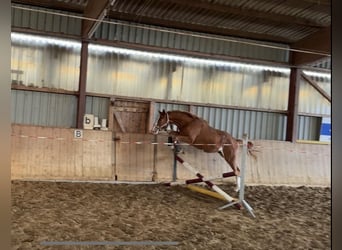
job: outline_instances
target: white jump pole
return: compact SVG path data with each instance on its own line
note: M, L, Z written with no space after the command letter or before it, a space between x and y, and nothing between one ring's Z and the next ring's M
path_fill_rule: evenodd
M239 200L232 203L227 204L219 208L221 210L225 208L229 207L235 204L236 203L242 203L242 204L254 218L256 217L253 212L253 208L248 204L244 198L245 178L245 173L247 162L247 155L248 147L247 149L248 142L248 138L247 134L244 134L243 137L243 144L241 161L240 178L240 183Z

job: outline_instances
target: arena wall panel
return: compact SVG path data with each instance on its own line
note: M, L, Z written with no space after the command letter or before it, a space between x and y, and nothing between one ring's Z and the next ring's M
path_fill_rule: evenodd
M112 141L111 132L103 131L83 130L83 138L79 139L74 139L74 129L69 129L45 127L34 126L12 125L12 152L11 157L12 169L12 179L37 179L56 180L60 179L77 180L113 180L112 152Z
M173 170L173 152L170 146L164 144L168 142L167 135L156 135L132 133L115 133L115 143L112 139L112 132L108 131L83 130L83 139L74 139L74 129L51 128L34 126L12 125L12 179L41 180L105 181L154 182L164 182L172 180ZM331 186L331 144L307 143L296 143L268 140L253 140L256 150L257 160L251 157L247 158L246 179L246 185L290 185ZM217 153L205 153L195 148L183 146L182 158L188 162L206 177L218 177L224 172L231 172L230 168ZM178 163L177 180L182 180L196 178ZM224 180L220 179L216 182L235 182L235 177Z

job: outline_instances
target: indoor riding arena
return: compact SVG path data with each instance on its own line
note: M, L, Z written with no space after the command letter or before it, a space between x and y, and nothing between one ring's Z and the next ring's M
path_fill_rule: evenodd
M12 250L44 249L225 249L259 250L274 249L331 250L331 27L330 1L283 1L261 0L247 1L109 0L66 0L54 1L32 0L16 0L11 2L11 174Z

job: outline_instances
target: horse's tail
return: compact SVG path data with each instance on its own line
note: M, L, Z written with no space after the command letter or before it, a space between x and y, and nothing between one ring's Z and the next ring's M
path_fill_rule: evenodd
M248 141L247 144L247 150L248 154L252 156L256 161L257 159L257 155L253 152L260 152L254 148L254 144L250 141Z
M251 156L256 160L257 160L257 155L253 152L260 152L254 148L254 146L253 142L249 141L247 143L247 154ZM243 140L241 139L236 139L236 141L240 144L244 143L243 142Z

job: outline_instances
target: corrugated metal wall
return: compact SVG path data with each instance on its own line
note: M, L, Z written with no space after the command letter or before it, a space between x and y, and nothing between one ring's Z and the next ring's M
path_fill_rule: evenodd
M320 115L331 115L331 103L326 99L315 89L307 82L301 78L300 84L299 99L298 111L302 113L306 113ZM331 96L331 79L330 74L318 74L314 72L307 72L303 71L328 94Z
M316 141L314 140L319 140L321 126L321 122L322 118L318 117L303 116L299 115L298 117L297 124L297 129L298 127L297 134L297 139L302 140L311 140Z
M281 114L273 113L252 111L228 109L224 108L219 108L200 106L196 106L194 110L197 115L207 120L209 124L215 128L226 131L233 135L234 137L238 138L242 138L243 134L246 133L250 139L260 139L281 140L285 140L286 122L286 116Z
M243 134L247 133L248 137L253 140L285 140L287 118L285 114L252 111L228 109L224 108L219 108L204 106L192 106L191 111L200 117L208 121L209 125L213 127L228 132L237 138L242 138ZM319 140L319 136L321 125L321 118L319 117L307 116L299 115L297 122L297 139L302 140ZM164 109L167 111L176 110L189 111L189 105L184 105L164 103L156 103L154 115L154 120L158 119L158 111Z
M241 66L225 66L216 63L212 64L207 60L186 63L183 58L167 55L163 59L158 55L137 54L113 48L109 51L94 51L90 44L87 86L87 91L92 93L144 98L164 99L179 102L210 103L214 105L225 105L269 109L286 110L289 79L288 72L274 69L247 69ZM12 82L29 86L54 88L74 91L78 90L80 51L80 43L71 40L59 43L57 38L35 41L36 36L28 36L24 39L13 36L12 41ZM127 23L113 20L115 24L102 23L95 34L96 38L140 44L165 48L172 48L214 54L262 59L287 63L290 54L285 50L274 50L230 41L223 37L207 38L197 33L185 33L171 29L164 32L155 27L145 26L134 26ZM13 91L12 121L19 123L69 127L75 126L75 110L77 102L77 96L61 95L46 93ZM235 136L239 136L246 131L251 138L283 140L286 117L281 114L264 112L232 110L198 106L194 111L202 115L216 127L227 130ZM79 36L81 29L81 19L16 8L12 8L12 27L16 27ZM307 83L302 81L300 91L299 112L307 114L330 115L330 104ZM93 113L101 119L108 116L108 99L88 96L86 102L86 112ZM299 118L299 127L298 138L311 139L320 123L317 119L308 116ZM330 94L330 79L315 78L318 84ZM177 104L165 104L166 109L184 109L187 105ZM71 107L64 117L59 117L55 111L64 110L65 105ZM36 106L38 102L47 111L40 111L44 114L40 116ZM221 115L221 120L234 121L234 125L217 121ZM323 66L329 67L329 62L322 63ZM54 106L49 107L49 102L55 102ZM240 39L245 43L249 40ZM42 8L34 8L38 10L45 10ZM27 114L33 114L32 119Z
M144 25L140 25L114 20L110 20L114 23L101 23L94 35L95 38L126 42L166 48L170 48L193 51L211 54L217 54L258 59L263 59L278 62L288 62L289 56L288 51L251 45L252 40L225 37L221 36L212 36L208 39L204 34L191 32L186 32L179 30L163 28L164 32L159 27ZM12 27L28 28L41 31L54 32L61 34L75 35L79 36L81 31L81 19L61 15L42 12L36 12L47 10L43 8L30 7L32 10L12 8ZM265 42L260 42L260 44L280 46L284 48L288 48L288 46ZM55 13L68 14L78 16L78 14L58 11L54 10ZM26 7L28 6L17 4L13 4L14 7Z
M28 91L12 90L12 123L59 127L75 127L75 122L77 103L77 98L73 96L69 95L35 92ZM192 112L208 121L210 125L218 129L226 131L230 133L237 138L241 138L244 133L247 133L250 139L258 139L285 140L286 122L286 116L281 114L254 111L236 110L202 106L193 106ZM297 138L301 140L318 140L321 122L321 118L317 117L299 116L297 125L298 127ZM93 114L101 119L108 119L109 98L91 97L86 97L86 113ZM158 116L158 110L180 110L189 111L189 105L180 104L156 103L154 121Z
M42 12L36 12L40 10L44 11L47 9L30 6L32 10L12 8L11 18L12 16L12 27L28 28L29 29L43 31L60 33L61 34L75 35L79 36L81 33L81 19L77 18L69 17L64 14L68 14L76 16L79 14L65 12L54 10L54 13L60 13L65 15L60 15ZM12 6L16 7L23 7L28 8L26 5L12 4Z
M192 106L191 112L208 121L209 125L213 127L227 132L237 138L242 138L243 134L247 133L248 137L253 140L258 139L281 140L285 140L286 124L287 119L285 115L281 114L264 112L240 110L232 109L203 106ZM154 120L157 120L159 116L158 111L165 109L166 111L177 110L189 111L189 105L178 105L163 103L156 103L154 116Z
M85 113L88 114L93 114L93 115L98 117L100 120L104 119L108 119L109 106L110 102L109 98L87 96L86 99L86 108Z
M108 94L131 97L165 99L171 101L183 102L202 103L269 109L286 110L289 80L289 70L281 68L257 66L251 66L246 64L226 63L208 60L191 59L187 60L183 57L125 50L94 45L89 48L89 58L87 86L87 91L99 94ZM12 82L29 86L54 88L77 91L78 87L79 53L79 44L72 41L67 41L39 39L35 36L23 36L15 34L12 49L12 65L15 69L12 74ZM229 132L239 138L246 131L252 139L271 139L284 140L286 117L282 114L252 111L247 111L199 106L193 111L210 122L212 126ZM37 102L30 102L33 95L38 96L39 103L44 107L49 107L49 100L44 97L48 95L55 99L61 100L66 99L65 95L47 94L20 91L15 94L17 100L14 106L13 122L19 123L52 126L74 127L74 118L67 115L68 121L44 114L37 120L36 108ZM330 103L326 100L306 82L302 80L300 91L299 113L330 115ZM109 99L88 96L86 102L86 113L92 113L101 119L108 118ZM298 139L313 139L317 137L317 127L319 123L314 120L310 122L299 122ZM330 93L330 77L311 75L312 79L316 81L326 92ZM56 100L52 110L64 110L66 105L76 108L77 97L69 97L67 104ZM188 110L187 105L177 104L165 104L165 109L181 109ZM26 78L20 72L30 72ZM41 75L45 76L50 80L40 79ZM32 119L25 114L35 114Z
M54 38L50 38L16 33L12 33L11 36L12 43L11 50L11 60L12 82L26 86L43 87L76 91L78 90L80 59L80 50L81 46L79 42L69 40Z
M210 39L203 34L191 32L186 32L174 29L160 28L153 26L132 24L127 22L112 20L114 23L102 23L94 34L95 38L118 41L133 43L166 48L170 48L193 51L211 54L217 54L258 59L262 59L279 62L288 62L289 55L288 51L284 50L266 48L258 46L254 46L247 43L252 43L252 40L225 37L221 36L210 36ZM284 48L288 48L288 46L264 42L259 44L273 45L280 46Z
M325 58L320 61L316 62L312 64L310 64L310 66L322 69L330 69L331 71L331 57L326 57L328 58Z
M77 96L60 94L59 94L29 91L12 90L11 95L11 122L13 123L34 125L71 128L76 126L77 102Z
M88 76L87 92L146 98L153 98L184 102L206 103L215 104L269 109L286 110L289 84L289 69L284 68L228 62L213 60L203 60L180 56L164 55L97 45L89 45Z
M12 123L44 126L59 127L72 128L76 126L77 102L77 97L72 95L57 94L40 92L16 90L12 90L12 101L11 105ZM109 98L94 97L88 96L86 98L86 113L93 114L101 119L108 119Z

